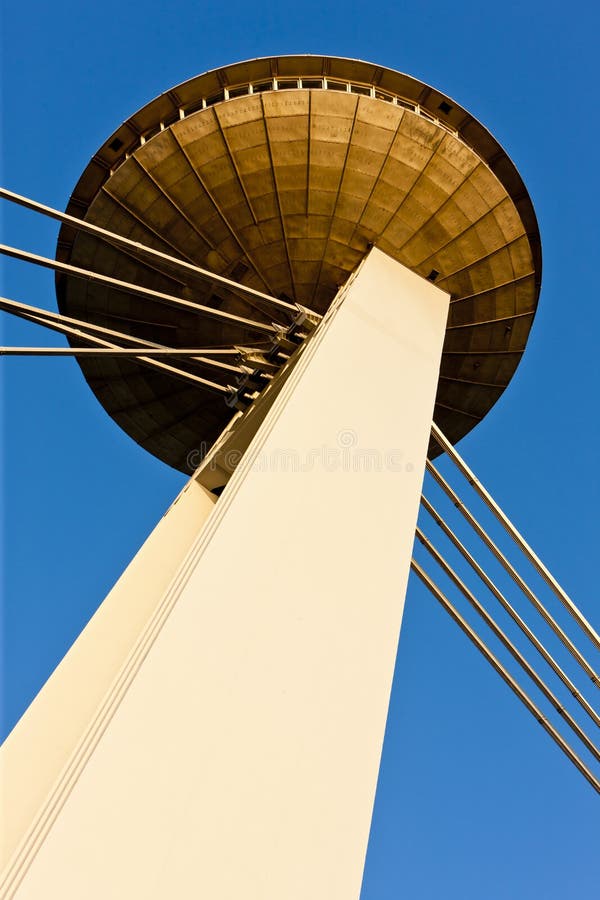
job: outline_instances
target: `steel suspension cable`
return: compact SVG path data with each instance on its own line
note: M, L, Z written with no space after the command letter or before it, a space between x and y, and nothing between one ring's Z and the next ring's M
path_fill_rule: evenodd
M597 648L600 649L600 637L579 609L541 561L530 546L488 492L440 429L432 422L432 434L437 443L446 453L511 537L577 623L581 629Z
M85 328L75 327L65 323L65 319L79 324L79 320L75 320L41 309L0 297L0 309L11 312L19 317L64 334L70 334L100 346L114 350L120 348L117 344L87 332ZM156 368L168 374L204 387L212 391L225 396L230 394L229 389L224 386L147 356L143 355L143 348L136 358L141 364Z
M420 502L429 514L504 609L549 666L596 725L600 727L600 716L582 694L573 682L554 659L545 647L471 554L454 533L439 513L423 495Z
M416 532L417 537L430 555L467 600L506 649L526 673L540 691L566 722L598 762L600 762L600 751L589 737L523 655L500 627L441 554L432 544L418 526Z
M225 349L221 347L196 349L172 348L144 339L142 343L139 337L86 320L79 319L26 304L22 302L0 297L0 309L24 319L35 318L36 323L65 334L59 323L66 323L83 329L88 333L92 331L109 338L115 338L122 342L133 344L132 348L119 347L115 345L114 350L108 349L95 351L108 356L112 351L116 355L127 355L129 350L143 350L145 354L156 355L178 355L189 356L193 359L214 366L214 361L202 359L203 355L227 355L240 356L246 351L261 352L261 347L248 347L238 346ZM40 350L41 354L58 355L82 351L85 356L89 348L18 348L4 347L0 349L0 354L11 355ZM41 319L49 319L42 323ZM51 325L50 321L56 324Z
M109 243L141 253L167 264L182 271L219 284L230 290L285 310L289 313L298 314L299 307L293 304L239 283L181 259L165 253L69 214L65 213L26 197L0 187L0 198L68 225L76 229L93 235ZM310 314L322 318L319 314L309 310Z
M435 480L482 540L550 627L597 687L600 687L600 678L591 665L577 648L512 565L496 545L470 511L431 462L427 459L426 467Z
M238 326L255 330L264 334L275 335L279 333L279 329L271 323L262 323L221 310L158 291L65 263L0 243L0 254L42 267L51 269L80 279L104 284L127 293L142 296L166 305L179 308Z
M456 609L453 605L430 577L414 559L411 562L411 568L423 583L484 657L502 678L529 711L596 791L600 795L600 781L571 747L538 707Z
M220 356L231 356L240 357L239 349L183 348L144 346L129 348L118 347L114 349L99 347L29 347L5 346L0 348L0 356L87 356L94 357L109 356L136 357L141 352L153 358L164 356L184 357L201 360L203 355ZM236 371L242 371L241 367L229 367Z

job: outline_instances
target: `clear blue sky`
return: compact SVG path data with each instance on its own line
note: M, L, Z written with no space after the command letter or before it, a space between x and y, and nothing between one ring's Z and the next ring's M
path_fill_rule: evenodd
M540 306L524 361L500 402L460 449L598 628L600 617L598 593L598 341L600 318L595 267L598 257L598 14L593 4L547 2L368 4L304 2L300 4L170 2L164 5L108 0L102 4L29 2L5 4L2 50L3 184L62 209L89 157L122 120L160 92L206 69L252 56L304 52L353 56L405 71L443 90L485 123L509 152L527 184L539 218L544 255L544 280ZM362 900L482 900L586 900L600 895L600 800L426 593L413 581L408 598L362 896ZM0 362L4 386L4 674L6 681L3 734L13 726L182 484L184 478L145 453L116 427L96 401L72 360L26 359ZM53 256L56 225L4 207L4 241ZM4 267L3 294L55 309L52 276L11 261ZM58 344L60 339L35 327L5 322L3 344Z

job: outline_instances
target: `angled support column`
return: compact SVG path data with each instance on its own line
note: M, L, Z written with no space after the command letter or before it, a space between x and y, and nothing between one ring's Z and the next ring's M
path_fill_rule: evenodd
M5 897L117 900L201 897L213 900L355 900L359 896L423 476L448 306L447 295L375 249L340 293L328 314L304 346L278 388L275 378L260 400L238 422L253 435L224 491L132 652L104 715L103 726L52 800L50 811L13 866ZM227 467L225 442L217 468L222 475ZM198 479L214 477L207 462Z

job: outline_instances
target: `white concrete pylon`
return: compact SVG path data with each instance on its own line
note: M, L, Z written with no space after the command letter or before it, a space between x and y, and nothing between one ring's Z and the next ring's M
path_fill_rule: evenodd
M443 292L379 251L373 249L305 345L220 498L137 637L101 711L102 718L86 745L75 751L42 812L36 815L11 868L2 897L72 899L206 897L215 900L348 900L359 896L425 463L449 299ZM25 716L44 700L44 689Z

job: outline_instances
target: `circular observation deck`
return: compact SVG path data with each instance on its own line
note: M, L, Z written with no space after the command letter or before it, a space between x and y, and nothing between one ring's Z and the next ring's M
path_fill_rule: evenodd
M68 213L253 288L321 313L373 245L452 295L434 415L438 425L454 443L478 423L499 398L519 364L535 314L541 279L540 239L533 206L516 168L488 131L453 100L409 76L365 62L320 56L291 56L260 59L228 66L199 76L163 94L122 124L94 156L78 182L67 208ZM175 468L188 471L188 453L212 445L233 414L221 396L126 359L82 357L80 364L89 385L113 419L143 447ZM56 277L60 311L170 348L257 346L264 337L241 325L213 319L65 274ZM260 322L289 324L279 311L145 258L65 225L60 230L57 259ZM195 362L178 359L177 365L195 374L207 374Z

